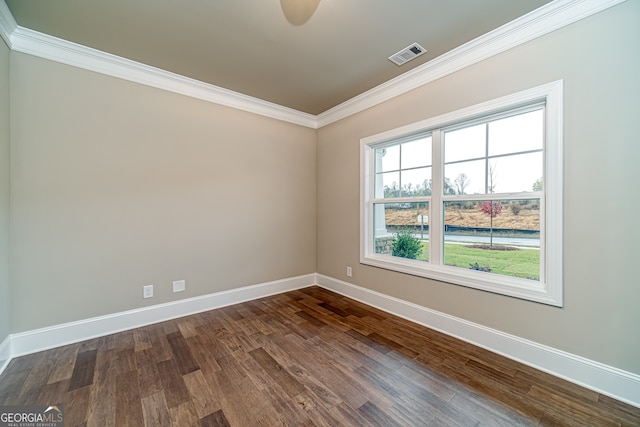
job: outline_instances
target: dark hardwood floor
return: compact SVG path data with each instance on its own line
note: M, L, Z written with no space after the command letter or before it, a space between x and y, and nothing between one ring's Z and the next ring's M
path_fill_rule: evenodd
M65 426L159 426L166 425L193 426L505 426L553 425L582 426L640 426L640 410L466 343L316 287L312 287L78 343L13 359L0 378L0 405L64 405Z

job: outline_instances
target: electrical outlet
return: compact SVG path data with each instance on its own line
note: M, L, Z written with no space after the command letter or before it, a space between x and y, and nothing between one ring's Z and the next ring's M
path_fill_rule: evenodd
M352 268L351 266L347 266L346 269L346 273L347 277L352 277Z
M173 291L174 293L177 292L185 291L186 285L186 284L185 280L179 280L177 281L173 281Z
M143 286L143 298L152 298L153 296L153 285L147 285Z

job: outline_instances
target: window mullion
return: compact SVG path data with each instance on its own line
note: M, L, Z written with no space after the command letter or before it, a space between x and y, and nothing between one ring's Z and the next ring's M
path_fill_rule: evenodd
M443 162L443 132L440 130L434 130L432 134L432 191L431 202L429 206L430 210L429 232L430 246L429 260L433 265L442 265L442 253L444 248L443 235L444 212L442 204L444 167Z
M377 169L378 167L376 155L376 149L369 147L368 150L368 156L367 160L369 164L369 171L374 171L370 175L370 179L368 182L368 192L367 221L367 233L374 231L375 223L374 206L374 201L376 197L375 190L376 192L376 181L379 175ZM368 234L366 245L367 245L366 254L374 254L374 245L375 235Z
M493 182L493 173L490 168L491 168L489 156L489 128L488 123L484 123L485 129L485 193L489 194L493 192L494 183Z

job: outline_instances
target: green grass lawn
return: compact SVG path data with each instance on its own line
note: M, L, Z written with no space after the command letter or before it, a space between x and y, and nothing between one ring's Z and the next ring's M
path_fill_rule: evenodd
M445 264L465 268L470 268L470 265L477 263L478 265L491 268L491 272L504 275L539 280L540 258L540 251L532 249L508 250L510 251L473 248L460 244L445 244ZM422 242L423 246L423 253L418 259L427 261L429 252L429 242Z

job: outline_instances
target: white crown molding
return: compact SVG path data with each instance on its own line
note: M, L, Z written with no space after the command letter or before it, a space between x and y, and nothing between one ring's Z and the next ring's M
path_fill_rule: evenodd
M512 335L443 313L327 276L317 273L317 285L340 294L427 327L436 330L556 376L640 408L640 375L629 372Z
M12 33L10 38L12 50L122 79L169 91L225 106L288 122L308 127L316 128L316 116L259 99L140 63L18 26Z
M317 116L317 128L322 127L374 106L474 64L575 22L628 0L555 0L517 19L481 36L403 74L322 113Z
M0 0L0 37L2 37L9 48L12 48L11 43L10 37L17 27L17 24L13 16L7 6L4 0Z
M221 105L316 129L325 126L371 107L478 62L618 4L627 0L555 0L540 8L397 77L316 116L215 86L47 35L18 26L4 0L0 0L0 34L11 49L17 51L157 88L174 92Z

